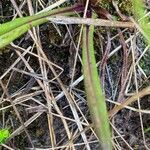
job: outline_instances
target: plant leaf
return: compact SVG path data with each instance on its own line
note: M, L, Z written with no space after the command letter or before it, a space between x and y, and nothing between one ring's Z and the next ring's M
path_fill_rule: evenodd
M73 15L77 12L81 12L85 9L82 8L84 7L80 5L75 5L77 6L63 8L59 8L54 10L52 10L49 12L44 12L37 15L30 16L26 17L19 18L14 20L0 25L0 49L4 47L17 38L26 32L31 28L38 25L42 24L48 21L46 18L46 17L59 14L64 15Z
M98 136L100 140L102 147L103 150L110 150L112 149L111 140L111 132L110 132L108 116L107 111L105 100L105 98L101 87L99 78L96 66L96 64L94 52L93 34L94 30L94 26L84 26L83 31L83 44L82 42L83 50L82 50L84 77L84 81L87 97L88 103L92 117L95 129Z
M145 38L148 44L150 45L150 28L149 15L145 16L146 14L144 2L143 0L133 0L134 12L135 17L138 21L138 23L141 29L141 32Z
M0 129L0 144L4 142L10 135L9 130L7 129Z

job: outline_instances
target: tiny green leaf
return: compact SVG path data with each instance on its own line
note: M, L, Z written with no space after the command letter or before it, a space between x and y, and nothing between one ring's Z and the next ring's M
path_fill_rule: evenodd
M10 135L9 130L7 129L0 129L0 144L4 142Z

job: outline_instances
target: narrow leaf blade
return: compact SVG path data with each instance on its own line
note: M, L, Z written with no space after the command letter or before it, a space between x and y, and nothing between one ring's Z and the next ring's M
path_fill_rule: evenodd
M92 117L95 128L96 131L101 143L102 147L103 150L111 150L112 148L111 142L111 138L109 124L108 116L107 111L104 94L103 94L99 79L99 78L96 66L96 61L95 61L93 37L94 27L92 26L84 26L83 33L83 46L82 54L83 60L84 80L87 97L88 103Z

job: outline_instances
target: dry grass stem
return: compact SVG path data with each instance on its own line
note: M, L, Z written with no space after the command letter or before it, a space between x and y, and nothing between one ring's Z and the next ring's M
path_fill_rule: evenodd
M91 25L98 26L113 27L128 28L133 28L135 27L134 23L130 22L115 21L103 19L98 19L86 18L70 17L60 16L56 16L54 17L49 17L47 18L48 20L53 22L57 24L76 24L80 25L78 24Z

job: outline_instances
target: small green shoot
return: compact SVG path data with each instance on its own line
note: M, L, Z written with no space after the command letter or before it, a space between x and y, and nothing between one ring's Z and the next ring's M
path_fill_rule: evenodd
M146 133L150 133L150 127L149 127L145 129L144 131L145 135Z
M4 143L6 139L10 136L9 130L7 129L0 129L0 144Z

